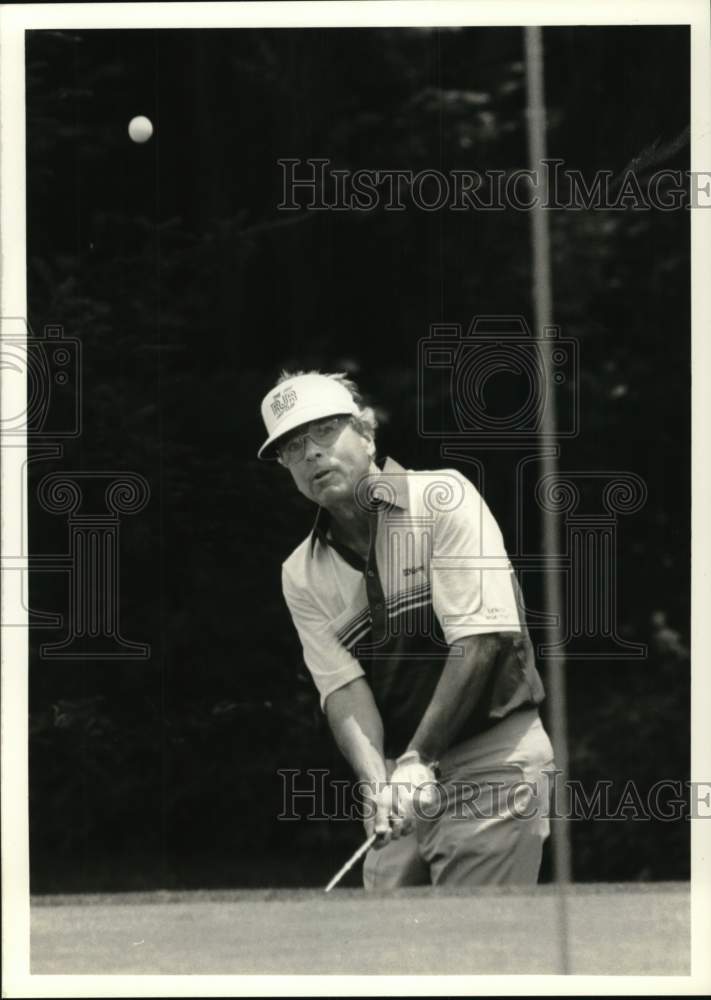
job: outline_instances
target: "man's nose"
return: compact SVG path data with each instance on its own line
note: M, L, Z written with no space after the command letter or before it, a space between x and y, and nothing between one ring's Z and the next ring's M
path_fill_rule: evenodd
M309 435L306 436L304 445L305 451L305 457L308 459L323 454L323 446L319 444Z

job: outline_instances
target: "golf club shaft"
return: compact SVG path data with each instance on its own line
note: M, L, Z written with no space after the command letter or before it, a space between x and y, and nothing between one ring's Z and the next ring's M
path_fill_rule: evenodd
M358 860L372 845L375 842L376 834L371 834L342 867L331 880L325 888L325 892L329 892L353 866Z

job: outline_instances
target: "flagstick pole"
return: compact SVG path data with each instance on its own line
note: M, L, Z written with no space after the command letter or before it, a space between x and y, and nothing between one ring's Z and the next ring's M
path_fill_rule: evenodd
M542 29L536 26L524 27L527 92L527 124L529 167L538 177L531 215L532 280L535 332L541 346L548 403L544 408L540 434L542 445L541 472L544 477L552 477L558 472L557 449L549 446L558 440L552 362L552 339L541 335L553 325L549 228L543 188L542 165L546 155L546 121ZM548 660L547 678L551 735L559 777L565 782L568 776L568 757L565 664L562 652L563 632L563 598L559 568L551 565L545 573L545 607L552 624L547 626L547 645L557 650ZM568 902L568 894L572 873L570 833L567 817L551 820L555 881L558 887L557 904L560 966L563 973L571 973ZM542 510L543 553L555 558L560 552L557 515L549 510Z

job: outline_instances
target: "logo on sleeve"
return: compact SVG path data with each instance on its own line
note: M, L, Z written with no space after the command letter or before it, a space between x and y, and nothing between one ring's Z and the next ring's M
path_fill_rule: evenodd
M289 387L274 394L270 406L276 418L279 419L286 413L293 408L297 401L297 393L293 388Z

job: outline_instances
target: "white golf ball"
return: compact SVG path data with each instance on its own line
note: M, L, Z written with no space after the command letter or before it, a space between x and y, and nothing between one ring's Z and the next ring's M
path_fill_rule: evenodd
M153 125L149 118L142 116L136 116L130 120L128 127L128 132L131 140L137 143L144 143L150 139L153 133Z

